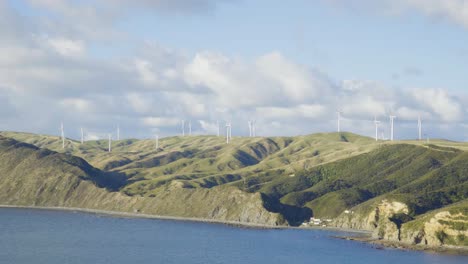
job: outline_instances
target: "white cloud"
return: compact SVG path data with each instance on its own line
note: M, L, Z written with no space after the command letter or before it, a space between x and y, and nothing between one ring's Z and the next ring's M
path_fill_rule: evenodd
M328 115L326 111L326 107L322 105L308 105L303 104L293 107L258 107L256 111L256 116L260 117L263 119L277 120L282 119L299 119L303 118L310 119L322 119L327 117Z
M420 117L424 120L432 119L432 115L429 112L423 111L408 107L401 107L396 111L396 115L397 115L399 119L406 120L416 120Z
M94 108L91 102L85 99L79 98L65 98L60 101L60 105L62 106L65 111L71 111L69 112L75 111L83 113L89 112L93 112Z
M229 58L218 53L208 52L197 53L193 60L185 68L184 75L188 84L195 87L200 86L207 88L218 97L220 104L229 107L246 107L276 105L291 105L307 103L319 99L319 95L330 94L334 89L334 85L327 77L322 74L298 65L288 60L276 51L260 57L253 62L248 62L238 59Z
M440 117L443 121L452 122L461 121L464 116L464 111L461 103L457 99L450 95L445 91L441 89L416 89L412 94L415 100L431 110Z
M218 124L219 126L220 131L224 124L220 123L212 122L203 120L199 120L199 123L203 131L210 134L217 134L218 128Z
M144 60L139 59L135 60L135 68L136 68L140 78L143 83L149 85L157 84L158 78L152 67L151 63L145 60Z
M115 0L116 4L119 5L132 8L140 8L151 9L155 11L160 11L182 13L186 14L189 13L200 13L212 11L214 9L221 3L226 2L236 2L232 0L141 0L137 2L130 0ZM101 0L102 2L107 1L105 0Z
M151 112L152 108L154 107L152 99L144 94L137 93L133 92L126 95L126 99L130 105L133 111L137 112L138 113L146 113Z
M370 9L373 11L378 10L383 13L391 15L400 15L411 11L415 11L432 18L449 20L468 28L468 0L381 0L377 1L373 0L359 0L355 1L341 0L327 0L325 1L335 4L345 5L347 8L351 7L354 9L361 7L365 9Z
M176 118L162 117L143 117L145 118L141 118L141 122L144 126L155 127L174 127L180 124L181 120Z
M63 38L49 38L47 41L50 46L57 52L62 56L77 57L83 56L85 53L85 46L83 41L78 40L74 40Z
M208 50L192 53L169 49L153 43L143 43L140 51L130 51L121 57L116 56L110 59L94 58L91 49L90 35L110 31L105 24L97 27L94 33L84 32L93 28L92 24L100 21L93 8L79 5L66 1L40 0L37 4L63 14L71 14L62 27L51 22L42 23L40 18L37 27L22 26L23 21L8 9L0 10L0 32L2 36L0 60L0 113L10 113L16 117L8 119L7 129L56 134L60 120L67 120L67 132L78 133L80 125L95 131L89 134L89 139L94 139L115 129L119 123L123 134L134 137L143 137L158 129L162 136L179 134L181 119L191 120L195 130L213 134L217 131L215 124L218 119L222 126L226 120L232 121L235 134L248 134L247 120L256 118L258 132L262 135L290 135L335 130L336 109L344 109L344 128L357 132L372 135L373 129L372 120L375 114L384 121L391 112L397 114L399 122L409 122L419 115L435 124L463 121L468 99L441 89L422 89L416 91L391 87L371 80L345 80L339 86L324 72L294 62L281 53L274 51L248 59ZM68 23L84 21L82 30ZM2 114L2 125L7 115ZM84 12L83 17L74 21Z

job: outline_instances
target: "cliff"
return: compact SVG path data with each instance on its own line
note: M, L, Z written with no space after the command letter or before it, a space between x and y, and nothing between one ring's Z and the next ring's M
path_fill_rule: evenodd
M411 217L408 205L397 201L382 200L381 202L373 205L361 206L341 215L335 219L334 225L341 228L351 228L372 231L372 237L381 240L397 242L408 245L420 245L434 247L446 245L468 247L468 200L463 201L416 217L416 218Z

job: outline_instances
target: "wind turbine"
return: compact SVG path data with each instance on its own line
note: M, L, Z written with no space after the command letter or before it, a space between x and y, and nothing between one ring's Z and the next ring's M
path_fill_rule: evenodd
M231 124L232 123L228 122L226 124L226 143L228 144L230 142L231 136Z
M394 119L397 117L393 115L388 116L390 117L391 129L391 135L390 140L393 141L394 141Z
M85 143L84 142L84 132L82 127L80 128L81 132L81 144Z
M155 149L158 150L159 148L159 135L155 135Z
M63 150L65 147L65 142L64 127L63 122L61 122L61 132L62 146Z
M422 139L422 123L421 116L418 116L418 136L420 142Z
M381 139L385 141L388 139L385 137L385 133L383 132L381 132Z
M111 148L112 138L111 134L108 134L108 152L110 153L111 152Z
M340 132L341 132L341 128L340 124L341 120L341 116L343 112L344 111L338 110L337 113L338 116L337 121L337 131Z
M252 121L248 121L249 131L249 137L252 137Z
M375 128L375 140L378 141L378 135L379 129L378 129L381 122L377 120L376 116L374 120Z
M182 120L182 127L181 125L182 129L182 135L184 138L185 134L185 120Z

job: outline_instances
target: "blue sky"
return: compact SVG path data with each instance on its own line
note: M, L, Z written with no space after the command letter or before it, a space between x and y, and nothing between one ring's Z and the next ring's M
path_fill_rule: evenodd
M22 0L16 1L4 0L0 7L7 16L0 23L0 32L14 44L0 44L3 53L14 50L9 59L20 56L16 63L4 62L10 72L1 76L4 106L3 130L36 130L40 132L55 133L50 127L60 119L72 120L90 128L90 138L96 138L118 122L130 127L139 127L128 134L142 138L152 133L177 134L176 120L187 119L193 120L196 133L212 133L214 119L233 120L243 126L236 131L240 135L248 133L245 123L252 118L258 119L265 135L282 134L271 128L288 127L280 132L290 135L333 130L334 109L344 108L351 132L372 135L372 128L355 128L377 116L384 121L391 112L399 115L402 138L412 138L411 127L416 116L421 115L431 126L434 136L466 140L468 136L464 130L466 124L468 71L468 16L463 11L468 1L418 0L372 1L368 0L270 1L201 0L195 1L168 0L142 1L118 0L112 3L102 0ZM26 114L24 108L31 104L27 98L37 93L57 109L41 121ZM11 113L34 120L35 127L29 129L11 119ZM305 127L302 118L322 125ZM239 103L250 100L240 97L251 92L252 102ZM16 99L21 91L24 101ZM74 109L70 114L61 108ZM100 118L109 120L109 124L103 122Z
M453 90L462 90L467 84L468 35L464 27L448 21L442 21L422 15L416 12L402 16L377 15L372 12L338 9L323 1L295 1L291 2L279 1L241 1L241 2L221 4L216 11L201 15L171 15L140 11L134 12L118 23L118 27L137 39L157 42L163 45L195 53L200 50L216 50L232 56L255 57L271 51L279 51L295 61L320 69L339 79L373 79L401 86L423 87L427 86L442 87ZM408 70L414 74L405 74Z

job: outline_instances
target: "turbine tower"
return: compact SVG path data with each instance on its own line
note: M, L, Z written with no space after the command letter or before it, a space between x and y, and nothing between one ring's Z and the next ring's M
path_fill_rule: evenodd
M155 150L158 150L159 148L159 135L155 135Z
M390 115L391 131L390 140L393 141L394 141L394 119L397 117L393 115Z
M378 138L379 126L381 122L377 120L376 116L374 120L375 128L375 140L378 141Z
M185 134L185 120L182 120L182 126L181 124L182 131L182 135L184 138Z
M252 137L252 121L248 121L249 131L249 137Z
M341 132L341 125L340 127L341 123L340 125L341 120L341 116L343 112L344 111L338 110L337 113L338 116L337 121L337 131L340 132Z
M81 132L81 144L85 143L84 142L84 132L82 127L80 128Z
M226 124L226 143L228 144L230 142L231 138L231 124L232 123L228 122Z
M112 139L111 134L108 134L108 150L109 154L111 151L111 147Z
M65 147L65 142L64 127L63 122L61 122L61 133L62 145L62 149L66 148Z
M418 138L420 142L422 139L422 123L421 116L418 116Z

